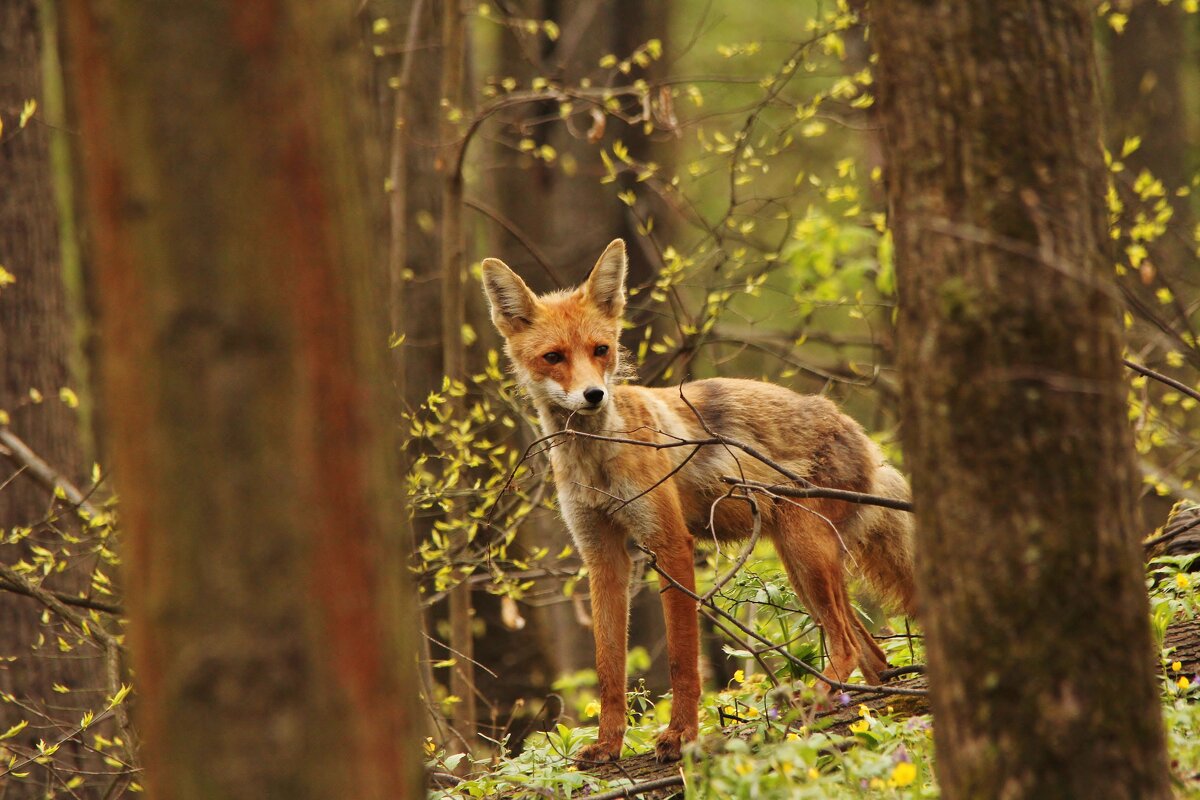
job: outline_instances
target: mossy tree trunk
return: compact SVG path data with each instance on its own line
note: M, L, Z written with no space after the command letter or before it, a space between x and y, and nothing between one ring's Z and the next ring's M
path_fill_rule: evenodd
M402 590L407 545L392 528L396 493L387 436L376 416L389 406L380 393L388 331L377 287L369 203L384 172L369 168L365 68L351 4L303 2L70 0L66 5L72 86L84 147L85 201L100 291L106 424L126 541L128 603L148 788L156 798L402 798L419 796L411 597Z
M921 617L926 628L940 781L945 797L1170 797L1134 506L1138 478L1126 418L1120 335L1104 202L1105 187L1092 40L1094 13L1086 1L878 0L871 5L872 40L879 53L879 86L900 300L899 341L905 448L918 514Z

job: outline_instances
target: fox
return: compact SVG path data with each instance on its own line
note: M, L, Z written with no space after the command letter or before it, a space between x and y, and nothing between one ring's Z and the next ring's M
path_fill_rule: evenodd
M501 259L487 258L481 263L483 290L517 383L531 401L545 436L559 507L589 577L596 665L601 707L597 740L578 753L585 762L605 762L620 759L626 726L626 663L632 559L626 547L629 540L654 553L664 611L672 702L669 724L654 742L658 761L679 760L684 745L697 737L700 695L698 602L694 563L697 541L735 542L749 538L756 522L748 501L733 501L723 475L779 486L791 483L762 461L728 446L645 446L711 439L712 432L750 446L814 485L909 500L909 484L857 422L824 396L800 394L770 382L714 377L670 387L642 387L627 382L629 357L619 345L625 307L628 260L623 239L609 243L581 286L537 296ZM885 507L814 498L799 500L759 495L756 501L760 535L770 539L797 594L826 635L828 650L826 678L845 683L856 668L873 685L888 666L887 657L851 607L847 583L848 566L853 565L878 593L912 616L915 606L912 522L906 513Z

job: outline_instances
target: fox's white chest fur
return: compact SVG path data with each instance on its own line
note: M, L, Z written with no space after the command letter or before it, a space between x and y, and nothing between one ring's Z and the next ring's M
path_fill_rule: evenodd
M626 469L619 468L617 461L630 458L628 449L637 445L621 444L563 432L555 436L549 455L555 478L560 510L578 548L584 550L590 549L599 535L613 535L613 525L621 529L620 535L628 535L641 542L653 529L654 524L646 495L638 497L647 487ZM619 436L615 431L623 430L620 418L614 413L606 416L603 426L595 426L599 435ZM543 431L547 436L563 429L548 414L542 414Z

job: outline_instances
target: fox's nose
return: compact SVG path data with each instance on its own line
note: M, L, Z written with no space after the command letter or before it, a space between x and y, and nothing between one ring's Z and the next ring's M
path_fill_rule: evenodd
M606 393L604 389L600 387L589 387L583 391L584 398L590 405L597 405L604 400Z

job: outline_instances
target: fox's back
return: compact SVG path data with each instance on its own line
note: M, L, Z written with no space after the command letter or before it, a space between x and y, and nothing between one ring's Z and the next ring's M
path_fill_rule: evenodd
M631 430L639 429L657 441L707 439L716 434L749 446L798 475L819 486L863 492L869 491L882 456L858 423L840 411L832 401L820 396L800 394L775 384L744 379L714 378L667 388L617 386L613 398ZM711 515L720 538L744 536L749 530L748 506L743 501L723 500L713 513L713 502L728 492L728 485L720 481L724 475L769 483L787 483L785 476L736 447L713 445L696 450L686 446L666 449L665 467L682 466L674 479L690 525L695 531L707 527Z

